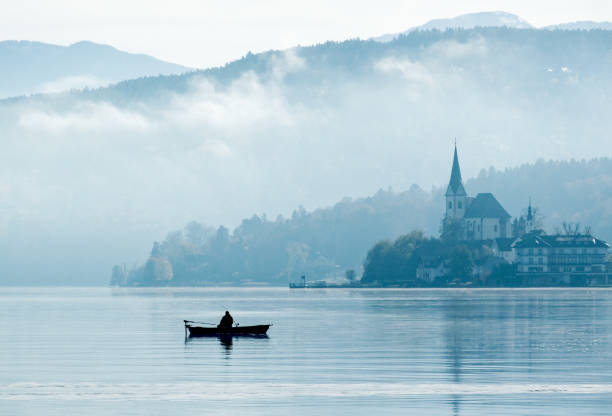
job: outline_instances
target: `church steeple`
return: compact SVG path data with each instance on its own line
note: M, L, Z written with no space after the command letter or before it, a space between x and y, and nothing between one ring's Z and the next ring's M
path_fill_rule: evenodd
M451 175L448 187L447 186L446 196L466 196L467 194L463 186L462 181L460 168L458 158L456 143L455 142L453 164L452 166Z
M531 197L529 197L529 202L526 219L525 228L526 233L529 233L535 230L534 222L534 219L533 212L531 204Z
M456 144L455 142L454 151L454 155L453 162L449 184L445 195L446 199L446 218L451 219L462 219L464 216L467 208L470 201L464 188L462 182L461 174L458 157Z
M527 216L527 221L532 221L533 219L532 209L531 204L531 198L530 196L529 201Z

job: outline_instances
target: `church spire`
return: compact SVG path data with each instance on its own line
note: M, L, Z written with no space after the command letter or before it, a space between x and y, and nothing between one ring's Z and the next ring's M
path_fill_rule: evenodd
M452 195L465 196L467 195L462 183L461 173L458 158L456 142L455 142L453 163L452 167L450 181L446 193L447 196Z
M526 219L525 228L525 233L529 233L535 230L534 217L531 202L531 197L529 197L529 202Z
M533 219L532 209L531 202L531 197L529 197L529 201L527 217L527 221L532 221Z

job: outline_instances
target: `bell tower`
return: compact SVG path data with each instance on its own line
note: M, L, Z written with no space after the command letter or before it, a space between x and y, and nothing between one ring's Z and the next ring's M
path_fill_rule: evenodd
M531 196L529 199L529 203L527 213L525 227L525 231L526 233L530 233L535 230L534 229L534 218L531 203Z
M449 184L445 193L446 205L445 209L446 217L452 219L459 219L463 218L467 207L467 194L463 186L458 158L456 142L455 142L453 162Z

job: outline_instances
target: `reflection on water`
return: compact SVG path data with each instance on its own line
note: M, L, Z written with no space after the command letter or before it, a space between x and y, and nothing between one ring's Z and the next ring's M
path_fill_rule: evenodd
M230 336L225 336L223 335L218 337L219 340L221 345L223 346L226 353L229 356L231 352L233 344L233 338L230 334Z
M258 335L241 334L237 335L227 334L222 334L218 335L193 337L188 335L185 336L185 344L193 343L197 344L198 342L204 345L207 349L212 342L217 342L222 348L222 352L228 357L230 356L234 345L234 341L243 339L262 340L259 342L264 342L269 339L268 335L264 335L256 334Z
M92 415L122 412L137 414L166 413L198 414L204 404L211 413L236 414L407 414L410 410L415 414L493 415L498 414L606 414L612 402L612 289L526 290L312 290L216 288L138 289L33 289L3 289L0 295L0 413L64 415L67 408ZM185 337L182 319L190 318L208 322L228 308L243 324L274 323L267 337Z

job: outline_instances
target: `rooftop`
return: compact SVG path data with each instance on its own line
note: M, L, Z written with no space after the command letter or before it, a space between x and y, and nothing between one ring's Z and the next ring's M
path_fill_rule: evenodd
M514 245L515 248L533 248L556 247L599 247L606 248L610 246L605 241L597 239L591 235L584 234L570 235L562 235L558 234L554 235L539 235L535 233L529 233L520 238Z
M491 193L479 193L471 203L468 208L464 216L466 218L500 218L507 219L512 218Z
M456 145L455 144L453 163L451 172L451 176L448 187L447 186L446 196L453 195L462 196L466 196L467 194L462 184L462 180L461 175L458 158Z

